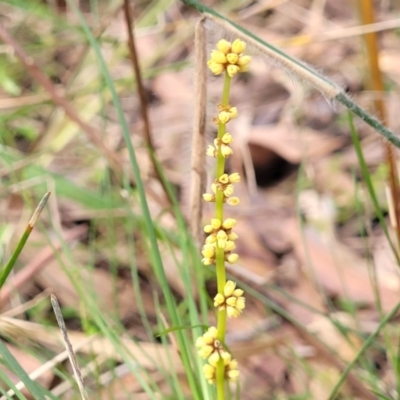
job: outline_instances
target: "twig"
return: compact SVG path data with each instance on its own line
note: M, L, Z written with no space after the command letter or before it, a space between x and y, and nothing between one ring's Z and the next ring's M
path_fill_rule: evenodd
M144 137L154 169L163 188L166 196L169 201L170 205L174 203L170 197L169 192L161 175L159 169L156 159L154 146L151 133L150 121L148 114L148 104L147 97L142 80L142 76L138 60L138 56L135 43L134 34L134 27L129 4L129 0L124 0L124 4L123 6L128 36L128 45L129 53L136 81L140 104L140 109L143 122L143 127Z
M73 349L68 337L68 333L61 312L56 296L52 294L51 297L51 301L56 318L63 337L64 342L71 364L72 368L74 372L75 378L79 388L82 399L89 400L87 393L84 387L83 381L78 363L77 362Z

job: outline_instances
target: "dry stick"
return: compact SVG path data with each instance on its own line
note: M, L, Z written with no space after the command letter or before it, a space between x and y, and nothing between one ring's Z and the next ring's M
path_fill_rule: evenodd
M148 105L147 96L143 84L134 37L134 28L129 5L129 0L124 0L124 13L128 35L128 45L129 53L135 76L140 103L140 109L143 122L143 126L144 136L151 160L158 179L162 186L170 205L173 205L173 199L171 199L169 191L162 176L161 176L155 155L155 151L152 138L149 118L148 113Z
M197 245L201 245L203 235L201 219L202 219L202 193L204 193L206 176L205 171L205 134L206 106L207 88L206 84L207 70L205 67L207 59L206 52L206 36L204 23L206 18L202 17L198 22L195 29L195 66L194 89L194 97L195 101L194 110L194 122L192 140L191 171L191 183L189 205L189 209L190 219L189 217L190 230L194 238Z
M122 167L119 158L105 146L102 140L102 132L83 121L64 95L55 87L51 81L40 69L33 60L22 48L19 44L10 34L6 29L3 24L0 24L0 38L3 42L11 47L14 53L26 68L27 71L33 79L40 83L49 94L55 103L64 110L67 116L79 126L87 135L90 141L97 147L98 147L108 160L110 164L118 174L122 173Z
M386 161L389 167L390 175L390 186L395 220L395 224L394 228L397 236L397 244L400 245L400 192L398 170L395 156L392 147L387 143L385 143ZM367 49L368 62L370 71L371 78L369 81L369 85L373 91L381 93L385 92L381 71L378 58L379 52L376 34L375 32L371 32L364 35L365 42ZM374 14L373 5L371 0L359 0L359 10L361 14L361 19L364 24L372 24L374 21ZM374 100L374 107L377 113L377 115L386 125L387 121L387 115L385 105L381 96L380 96Z
M74 372L75 378L79 388L82 399L89 400L87 393L84 387L83 381L78 363L77 362L73 349L68 337L68 333L61 312L58 301L55 295L51 294L51 301L56 318L63 337L64 343Z

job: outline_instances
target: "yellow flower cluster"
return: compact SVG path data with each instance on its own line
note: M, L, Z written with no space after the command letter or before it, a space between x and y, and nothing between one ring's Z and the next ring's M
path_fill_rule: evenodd
M239 372L237 368L237 361L233 359L229 353L223 347L217 339L217 329L214 327L210 327L203 335L197 339L196 344L199 356L204 359L207 359L207 363L203 367L203 372L209 383L215 383L216 369L217 365L220 359L222 359L224 363L225 373L225 378L231 381L236 381L239 376Z
M218 75L225 71L231 78L238 73L247 71L248 65L251 61L251 57L242 54L246 47L246 43L238 39L237 39L232 43L223 39L218 42L216 50L212 50L210 60L206 63L214 75Z
M232 281L227 281L224 288L224 293L218 293L214 298L214 306L221 310L226 309L228 317L238 317L241 313L245 306L245 298L242 296L244 292L240 289L236 289L236 283Z

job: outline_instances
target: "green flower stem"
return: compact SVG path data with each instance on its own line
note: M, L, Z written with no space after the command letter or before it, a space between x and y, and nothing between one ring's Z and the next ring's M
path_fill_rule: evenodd
M225 258L224 249L219 248L217 243L216 250L216 269L218 292L223 294L226 281ZM218 400L224 400L225 396L224 382L225 380L225 368L223 360L221 358L217 364L216 375L217 397ZM225 339L227 312L225 309L218 311L217 338L221 343L224 343ZM216 218L222 222L224 218L224 195L222 190L216 190L215 213ZM226 72L225 75L221 105L225 106L229 105L230 90L231 84L231 78ZM225 160L220 149L220 144L217 158L216 175L216 180L225 173ZM217 138L221 139L226 132L226 124L220 122L218 126L218 133Z
M217 400L224 400L225 398L225 370L224 363L222 359L221 358L218 362L216 372L216 378L217 396Z

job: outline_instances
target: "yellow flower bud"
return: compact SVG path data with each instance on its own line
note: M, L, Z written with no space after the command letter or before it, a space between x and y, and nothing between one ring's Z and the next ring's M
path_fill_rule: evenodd
M207 363L203 367L203 372L206 379L213 381L215 377L215 367L214 367Z
M230 116L229 112L225 111L221 111L218 115L218 119L221 123L225 124L230 121Z
M231 107L228 112L229 112L230 118L231 119L233 119L237 117L238 116L238 112L237 107Z
M220 240L227 240L227 233L223 230L222 229L218 231L217 235L217 239Z
M242 53L245 49L246 47L246 43L243 41L239 39L237 39L232 43L231 47L231 51L234 53L238 54Z
M236 233L232 232L229 235L228 233L228 237L229 241L233 241L237 240L239 236Z
M226 351L222 351L220 355L223 360L224 360L224 364L225 366L229 366L230 365L232 361L232 357L231 354Z
M228 297L226 300L226 304L231 307L235 308L236 302L237 301L236 297L232 296L233 297Z
M204 201L209 202L214 202L215 200L215 196L212 194L208 193L204 193L202 196Z
M210 365L216 367L218 362L220 358L220 356L218 352L214 352L209 356L208 361Z
M232 198L227 199L227 203L232 206L235 206L239 204L240 203L240 199L237 197L230 197Z
M232 184L230 184L226 186L223 192L226 197L228 197L232 195L234 191L234 188Z
M224 288L224 296L226 297L230 297L234 291L236 287L236 283L230 280L228 280L225 285Z
M227 70L226 68L228 74L231 78L238 73L240 69L238 65L234 65L230 64L229 66L228 64ZM213 73L216 74L217 76L217 73ZM219 65L221 64L216 64ZM211 70L211 67L210 68Z
M237 262L239 258L238 254L234 253L229 254L226 258L226 259L229 263L233 264Z
M240 178L241 180L239 173L236 172L229 175L229 182L232 183L236 183L240 182Z
M239 297L243 295L244 291L241 289L235 289L233 293L233 294L235 297Z
M212 264L213 262L214 261L210 258L203 258L202 260L202 264L206 266L208 266Z
M218 293L214 298L214 306L217 307L218 307L224 304L225 300L225 297L220 293Z
M211 219L211 225L214 230L216 230L220 228L222 224L221 222L222 221L216 218L212 218L214 219Z
M215 247L211 244L205 244L201 252L205 258L213 258L215 255Z
M229 146L222 144L221 147L221 152L224 158L226 158L230 156L230 155L234 153L233 152L231 148Z
M230 240L229 239L226 243L224 250L225 252L229 252L235 249L236 247L236 246L234 242Z
M219 239L218 241L217 239L217 244L220 249L225 249L227 241L226 239Z
M212 225L205 225L203 229L205 233L206 231L206 233L210 233L214 230L213 229Z
M218 178L218 182L222 184L227 184L229 181L228 176L227 174L223 174Z
M207 244L214 244L216 242L216 238L215 234L213 234L208 236L207 237L205 241Z
M230 381L235 382L238 380L239 375L239 371L237 370L230 370L227 372L227 376Z
M225 219L222 225L223 228L227 230L230 229L232 229L237 223L237 221L233 218L229 218Z
M224 53L220 51L216 50L212 50L210 60L214 61L216 63L221 64L225 64L227 61L227 59Z
M222 73L224 70L224 65L222 64L216 63L215 61L211 60L210 59L207 63L208 66L211 71L214 75L218 75Z
M240 57L239 58L237 63L239 66L240 67L246 66L250 63L251 59L251 56L242 56Z
M213 157L217 156L216 155L216 150L212 145L208 145L208 147L206 151L206 155Z
M227 144L231 143L233 140L233 138L231 134L229 133L225 133L222 137L221 139L222 143Z
M236 64L239 58L238 54L232 53L228 53L226 56L226 60L231 64Z
M246 306L246 299L243 297L238 297L236 301L235 307L239 310L242 311Z
M231 43L224 39L221 39L217 44L216 46L218 49L219 50L225 54L228 54L231 48Z
M211 188L214 194L215 192L216 194L216 192L218 188L216 184L214 183L211 184Z

